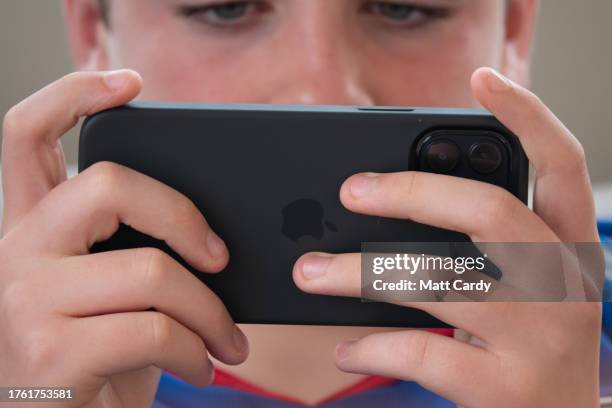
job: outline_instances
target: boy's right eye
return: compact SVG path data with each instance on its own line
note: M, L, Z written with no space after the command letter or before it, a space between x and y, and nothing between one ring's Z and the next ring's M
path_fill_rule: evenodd
M210 11L215 17L221 20L235 20L240 18L244 16L248 10L249 4L243 2L241 3L230 3L212 7Z
M264 11L264 3L261 1L252 1L228 1L209 4L196 5L192 5L181 7L180 12L186 17L195 19L199 22L213 26L226 27L231 27L240 26L248 23L256 17L258 13Z
M414 28L432 22L437 19L447 18L451 14L451 10L447 7L429 5L424 2L416 3L396 0L394 1L387 1L378 0L368 2L365 7L366 11L373 15L377 15L386 20L393 25L406 28Z

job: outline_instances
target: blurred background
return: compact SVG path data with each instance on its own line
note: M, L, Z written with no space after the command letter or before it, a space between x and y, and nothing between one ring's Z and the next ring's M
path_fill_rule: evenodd
M610 111L612 91L612 25L609 20L612 13L612 0L542 0L533 71L533 90L546 102L581 141L585 148L596 193L598 212L601 217L612 218L612 116ZM0 115L4 114L11 106L46 84L71 71L71 65L67 50L62 14L61 0L0 0ZM77 158L77 130L63 139L68 162L74 164Z

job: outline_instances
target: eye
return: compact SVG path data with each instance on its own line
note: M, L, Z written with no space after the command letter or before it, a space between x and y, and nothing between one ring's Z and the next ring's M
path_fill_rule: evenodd
M448 16L449 12L446 8L438 7L420 6L413 4L402 3L394 2L376 1L369 3L366 7L368 12L377 15L394 24L404 26L417 26L428 22L434 19Z
M222 3L194 6L186 6L181 9L181 12L185 17L192 18L203 23L215 26L234 26L246 23L252 19L258 11L261 11L261 4L254 1L231 1Z
M249 4L245 3L230 3L211 7L209 12L214 18L225 21L232 21L237 20L245 16L249 10Z

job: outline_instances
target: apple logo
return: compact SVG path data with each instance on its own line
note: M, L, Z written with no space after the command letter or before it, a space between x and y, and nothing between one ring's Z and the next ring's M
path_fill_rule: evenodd
M330 221L324 221L324 209L322 204L316 200L308 199L300 199L292 202L285 206L282 211L283 222L282 229L282 234L294 242L297 242L301 237L309 236L317 240L323 239L324 231L324 226L335 233L337 230L336 226Z

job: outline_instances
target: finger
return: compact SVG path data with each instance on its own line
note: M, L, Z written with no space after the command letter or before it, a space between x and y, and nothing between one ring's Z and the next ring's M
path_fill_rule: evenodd
M501 282L494 285L498 290L500 284L507 286L504 291L497 290L496 295L514 299L559 300L564 298L566 290L572 292L571 299L580 299L584 289L580 281L582 270L578 267L568 269L566 276L571 280L564 281L557 268L557 260L549 255L564 246L555 244L559 239L540 217L507 191L497 186L472 180L443 175L415 172L403 172L390 174L359 174L348 179L341 188L340 196L343 203L350 210L361 213L386 217L409 219L421 223L465 233L475 242L492 242L488 254L493 262L507 258L502 263L504 274ZM531 255L531 260L521 257L526 251ZM526 242L532 246L516 245L521 242ZM535 247L532 242L543 242Z
M534 209L559 237L563 242L593 242L598 239L595 221L595 209L591 187L583 149L579 142L563 124L542 102L538 97L489 68L483 68L476 71L472 78L472 86L474 94L481 104L490 111L507 127L517 135L537 173L536 186L534 198Z
M108 239L117 229L121 222L157 239L164 240L190 264L203 271L213 272L222 270L228 262L228 252L224 243L212 230L196 206L186 197L168 186L140 173L113 163L102 162L94 165L78 176L57 187L43 199L24 229L24 234L30 234L29 240L41 250L58 254L86 254L94 243Z
M124 70L107 73L97 72L84 72L70 74L46 87L15 106L6 115L3 122L2 171L3 188L5 196L3 231L7 231L49 191L66 178L63 153L58 139L71 128L75 126L79 118L105 109L124 104L135 97L141 90L141 79L135 71Z
M542 327L542 321L558 322L560 302L489 302L485 303L479 302L407 302L391 298L388 303L421 310L454 327L464 330L496 347L515 346L519 343L528 345L533 341L529 334L531 330L546 331ZM332 296L361 297L360 254L342 254L338 255L315 253L308 253L299 258L293 269L293 278L298 288L307 293ZM577 317L565 313L568 323ZM534 313L542 318L534 321ZM585 307L596 303L584 302ZM510 331L514 336L507 336Z
M469 406L495 406L490 389L495 389L501 368L495 355L482 348L476 347L445 336L418 330L383 333L370 335L358 340L340 343L335 350L336 365L343 371L394 378L407 381L414 381L437 394L460 405ZM488 387L482 387L485 382Z
M212 291L181 265L162 251L150 248L117 251L66 258L61 262L61 271L54 272L54 284L59 287L54 293L54 303L57 311L65 315L76 316L89 316L143 310L152 308L172 318L198 335L203 339L211 353L220 360L229 364L237 364L244 361L248 353L248 343L246 337L234 323L227 310L220 300ZM70 282L79 282L79 291L70 291L61 288L70 288Z
M361 297L361 255L356 253L352 254L344 254L308 253L299 258L293 268L293 278L298 288L308 293L332 296ZM497 328L508 325L500 318L501 314L497 305L485 305L471 302L455 303L451 305L435 302L414 302L402 301L396 298L390 298L388 302L402 306L420 309L453 326L461 328L478 336L489 339L493 335L498 332Z
M361 297L361 254L357 253L345 254L332 254L317 252L312 252L304 255L299 258L294 265L292 273L293 279L298 288L306 292L327 295L351 297Z
M101 377L106 377L128 371L142 369L153 365L176 374L195 386L205 386L211 384L213 377L213 366L208 356L206 346L198 335L168 316L155 311L142 311L144 312L120 313L75 319L71 323L74 334L68 341L74 342L71 353L71 360L79 361L83 370Z
M507 191L497 186L472 180L444 175L418 172L402 172L389 174L360 174L350 177L342 186L340 196L343 205L351 211L371 215L412 220L416 222L467 234L475 241L498 242L532 242L536 241L555 242L559 240L542 220L519 200Z

